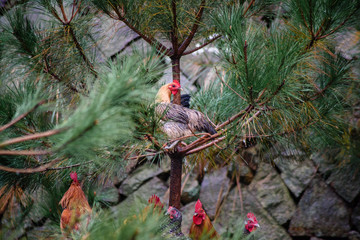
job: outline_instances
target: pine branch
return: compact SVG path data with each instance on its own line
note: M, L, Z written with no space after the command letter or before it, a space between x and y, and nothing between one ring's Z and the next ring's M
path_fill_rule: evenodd
M45 56L43 58L45 64L44 69L43 71L51 76L56 80L59 82L64 82L59 76L52 71L51 72L50 66ZM79 92L76 88L69 83L65 82L66 87L67 86L72 90L77 93Z
M32 156L45 155L49 155L53 153L53 151L45 150L31 151L33 150L21 150L17 151L11 150L0 150L0 155L10 155L27 156Z
M121 14L117 8L112 5L111 6L117 15L117 16L116 20L120 20L121 21L142 38L152 46L154 47L160 52L165 55L170 56L171 56L171 50L167 49L165 46L155 39L149 36L147 36L144 34L133 25Z
M178 52L178 30L177 21L176 4L176 0L172 0L171 4L171 8L173 16L173 23L172 30L170 34L171 35L171 39L173 47L173 55L177 56Z
M249 4L245 11L244 10L243 16L245 16L248 11L255 1L256 0L252 0Z
M197 51L197 50L201 49L206 46L210 44L221 37L223 36L221 35L216 35L218 36L214 37L198 47L194 48L194 49L187 51L182 54L182 56L188 55L192 53Z
M27 116L28 114L36 109L40 106L44 104L47 101L43 100L41 101L34 106L33 108L26 112L22 114L7 124L0 127L0 132L12 126L22 119L23 118Z
M87 57L84 51L76 37L75 33L74 33L72 25L69 22L67 25L69 28L69 32L75 45L78 50L79 54L80 54L84 61L88 66L90 70L95 77L99 76L98 75L97 71L94 68L94 67L90 61Z
M201 151L213 145L214 145L219 142L225 139L225 136L221 137L211 142L201 146L201 147L196 148L189 151L187 151L185 155L188 155L193 154L197 152Z
M61 167L52 168L48 168L44 171L57 170L62 170L71 168L78 167L82 165L88 164L94 162L92 161L87 161L87 162L75 164L67 166Z
M199 10L197 14L196 13L195 21L191 30L189 34L185 40L182 43L179 48L178 53L180 55L182 55L191 42L196 33L200 23L205 6L205 0L202 0L200 4Z
M244 98L237 92L226 83L219 74L217 69L215 66L216 73L219 78L222 82L223 83L233 92L243 100L246 101L246 99Z
M334 33L344 25L345 25L345 24L360 8L360 3L359 5L350 15L349 14L347 18L336 27L327 34L323 35L324 36L319 36L318 39L322 39L327 37L333 34Z
M126 48L130 46L134 43L143 38L141 36L137 36L125 44L123 48L122 48L116 53L110 56L110 57L111 60L115 60L116 58L116 56L120 55L125 49L126 51Z
M48 163L35 168L20 169L16 168L12 168L0 165L0 170L8 172L10 172L18 174L30 174L35 173L42 172L50 170L55 170L49 168L51 167L63 159L59 158L56 158Z
M64 131L66 129L58 129L54 130L50 130L45 132L37 133L29 135L19 137L8 140L1 143L0 144L0 148L5 146L21 142L37 139L41 138L46 137L52 136Z

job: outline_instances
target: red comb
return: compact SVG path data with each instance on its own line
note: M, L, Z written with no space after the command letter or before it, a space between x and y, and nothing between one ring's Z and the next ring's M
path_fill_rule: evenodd
M148 203L154 203L155 206L153 207L159 207L163 208L163 204L161 202L159 197L154 194L149 198Z
M148 203L155 203L156 204L160 202L160 201L159 197L154 194L155 195L153 195L148 199Z
M175 80L177 79L173 80L173 84L174 83L180 86L180 84L179 80Z
M70 173L70 177L74 182L78 182L77 175L77 173L76 172L72 172Z
M253 213L249 212L247 215L248 220L249 219L254 219L252 220L257 221L255 215Z
M198 202L197 200L195 207L195 212L200 211L198 210L202 209L202 204L200 200L198 198Z

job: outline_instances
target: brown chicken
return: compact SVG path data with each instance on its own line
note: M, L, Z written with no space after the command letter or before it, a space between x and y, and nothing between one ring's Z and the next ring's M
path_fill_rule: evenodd
M60 226L61 230L63 234L71 232L73 230L79 230L80 228L81 220L87 219L87 224L89 223L92 210L78 181L76 172L70 172L70 176L73 181L71 185L64 195L59 203L62 207L64 209L61 215Z
M178 82L174 82L165 85L160 88L157 94L156 99L156 103L158 103L156 110L157 115L161 118L162 122L162 131L168 135L170 139L175 139L183 136L187 136L191 135L196 132L204 132L215 135L216 131L211 124L201 112L181 106L182 105L172 104L171 101L171 95L176 95L181 87Z
M190 228L189 236L192 240L207 239L218 239L219 237L218 233L217 233L212 224L209 218L202 207L202 203L198 200L195 206L195 212L193 216L193 222Z

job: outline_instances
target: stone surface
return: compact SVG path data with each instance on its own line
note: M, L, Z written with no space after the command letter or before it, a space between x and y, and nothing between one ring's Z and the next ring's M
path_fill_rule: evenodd
M183 222L182 220L182 226L181 228L183 233L187 235L188 235L190 228L190 227L192 223L192 218L194 214L195 208L195 206L196 202L194 201L181 208Z
M103 202L107 203L105 204L113 205L119 202L119 194L117 189L115 188L109 188L111 187L102 189L100 193L97 197L99 199Z
M163 201L163 197L168 188L159 178L155 177L143 185L135 192L129 196L123 201L118 205L114 207L112 207L112 210L119 213L124 216L128 216L131 212L137 213L142 210L145 205L146 205L148 200L151 195L156 194L164 204L166 207L167 203Z
M313 154L312 157L313 161L319 166L319 171L323 174L324 180L325 178L327 184L331 185L332 188L343 198L349 203L353 201L358 194L360 194L360 178L360 173L355 173L351 167L345 166L343 168L339 168L338 164L332 158L329 154Z
M225 196L224 195L227 190L229 182L229 180L227 177L227 168L221 168L221 169L213 171L213 172L206 174L201 185L200 195L200 199L203 205L203 206L211 220L215 217L216 206L219 196L219 194L222 190L222 193L220 197L221 199Z
M314 166L311 161L307 160L303 161L298 161L280 157L279 157L274 160L276 166L281 170L281 177L286 185L295 196L299 197L302 192L303 192L310 182L316 172L316 168Z
M330 185L336 192L348 202L351 203L360 192L360 172L354 173L353 169L338 169L334 168L331 172L331 173L328 179L326 179L326 183Z
M261 204L277 221L281 225L287 222L292 216L295 211L296 207L294 203L286 186L279 175L276 171L271 165L266 163L262 163L259 167L257 173L254 178L252 182L249 186L249 190L253 193Z
M127 196L139 188L143 183L159 174L163 171L162 169L155 165L145 164L137 169L127 178L123 181L119 189L119 192L124 195Z
M278 225L275 219L265 210L264 210L256 197L251 194L247 187L242 187L243 207L243 212L241 209L241 202L239 197L239 193L237 188L232 189L227 197L224 201L221 208L220 213L216 220L214 222L214 226L219 234L230 233L238 233L244 231L244 225L245 217L248 212L253 212L255 215L261 227L254 232L254 239L261 240L291 240L291 237L286 233L285 229Z
M183 189L181 197L181 203L185 205L198 199L199 199L200 191L200 185L198 181L197 180L197 175L192 173L191 173Z
M354 209L351 217L351 221L355 228L360 232L360 201Z
M345 205L342 201L324 182L320 177L316 177L312 181L300 200L298 207L290 223L289 232L294 236L339 237L346 237L350 229L349 222L349 213Z
M242 160L241 156L237 155L234 158L234 162L232 162L229 168L228 177L231 179L236 180L236 175L239 175L240 177L240 182L249 185L252 180L254 176L251 170Z

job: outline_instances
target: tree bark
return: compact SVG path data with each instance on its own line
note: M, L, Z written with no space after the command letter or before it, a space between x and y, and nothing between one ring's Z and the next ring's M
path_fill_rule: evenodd
M173 56L171 57L172 63L172 68L173 78L173 82L178 82L180 85L180 57L178 56ZM179 90L177 94L174 96L173 103L176 104L180 105L181 103L181 91Z
M183 155L181 155L176 152L173 154L169 154L171 161L170 183L170 191L169 202L169 206L172 206L178 209L180 209L181 191L181 185L182 165Z

